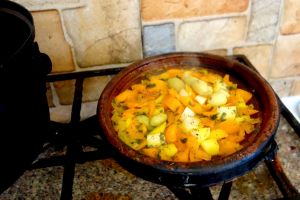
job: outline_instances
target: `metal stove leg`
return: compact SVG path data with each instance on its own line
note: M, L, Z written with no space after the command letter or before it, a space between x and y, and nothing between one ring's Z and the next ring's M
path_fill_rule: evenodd
M71 121L70 123L71 127L68 134L69 134L70 139L68 143L66 157L66 162L64 166L64 171L62 187L61 194L61 200L72 200L73 186L74 177L75 173L75 169L76 161L78 160L78 156L82 150L80 145L78 141L78 135L77 128L80 122L80 115L82 100L83 82L84 78L78 78L77 80L76 78L74 97L73 101L71 117Z
M60 199L63 200L72 200L72 195L73 183L75 172L75 157L74 152L76 151L74 146L72 145L74 144L70 144L67 148L66 159L64 167L63 181L62 184L61 195Z
M272 159L265 159L265 163L269 170L278 187L285 199L300 199L300 195L296 188L293 186L284 172L284 171L278 158L276 156Z
M229 198L230 193L231 191L232 183L231 181L223 184L219 195L218 200L228 200Z
M284 199L300 199L300 195L296 188L292 185L290 181L286 175L278 158L276 155L277 145L275 141L274 142L272 145L275 145L275 149L273 151L269 152L269 155L265 157L265 163L268 168L270 173L275 181L279 189L284 197Z

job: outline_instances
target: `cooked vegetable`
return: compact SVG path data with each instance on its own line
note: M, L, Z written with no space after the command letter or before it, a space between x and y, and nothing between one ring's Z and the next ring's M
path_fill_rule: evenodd
M190 74L189 72L185 72L183 76L183 80L186 84L191 85L192 83L193 82L198 80L200 80Z
M147 136L147 146L150 147L158 147L165 143L165 139L164 132L166 127L166 123L163 123L163 124L159 126L154 129L148 134L147 134L146 138Z
M210 98L209 103L213 106L220 106L226 104L227 100L226 94L223 92L215 92L217 93L213 93L211 96L211 100Z
M202 105L206 102L207 98L206 98L202 96L199 95L195 97L195 99L198 103Z
M150 125L153 126L158 126L160 125L167 120L167 115L164 113L160 113L154 116L150 119Z
M149 127L150 123L149 124L149 119L147 115L139 115L137 116L136 117L136 118L138 122L143 124L147 127Z
M174 89L178 92L182 89L183 89L185 85L184 86L184 82L180 79L176 77L175 77L168 79L168 85L169 87Z
M177 139L177 132L178 128L176 124L171 124L167 129L165 134L165 138L167 143L174 143Z
M172 143L164 145L160 148L160 152L159 154L161 159L166 160L172 160L172 157L176 155L177 151L178 151L176 145Z
M208 139L203 141L202 143L201 141L201 146L205 152L212 156L215 155L219 154L219 145L216 139L214 138L210 139Z
M171 69L157 75L147 75L147 78L125 90L115 97L113 104L112 122L114 128L117 132L120 139L127 145L145 155L158 159L179 162L184 162L209 161L215 156L227 156L241 149L242 147L241 143L245 138L245 134L251 134L258 130L261 122L260 113L251 102L252 97L252 93L241 88L238 84L231 81L231 77L227 74L223 75L204 69L198 70L176 69Z
M208 85L205 81L199 80L194 80L196 81L192 81L190 85L191 85L192 88L197 94L205 96L210 95L211 95L212 91L212 87Z

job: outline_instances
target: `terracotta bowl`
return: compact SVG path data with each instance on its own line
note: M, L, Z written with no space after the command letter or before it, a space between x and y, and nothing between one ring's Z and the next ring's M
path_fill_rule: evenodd
M252 69L238 62L228 58L209 54L181 52L155 56L136 62L125 68L118 74L112 78L103 91L98 103L97 114L100 126L103 130L103 136L121 156L134 164L143 166L161 173L180 175L201 177L214 176L222 176L211 182L215 183L224 179L228 180L245 173L255 166L263 156L262 154L270 145L278 126L279 120L279 107L275 93L265 79ZM146 156L132 149L126 145L118 138L117 133L114 129L111 121L112 113L112 100L121 92L143 79L147 73L151 73L170 68L183 68L200 67L215 70L221 73L226 73L237 82L239 87L252 91L253 95L252 102L260 111L262 119L262 123L260 129L257 133L249 135L243 144L244 148L234 154L224 157L215 157L210 161L206 161L183 163L163 161ZM186 180L181 182L181 186L185 184ZM213 184L209 181L202 184ZM240 170L243 166L246 170Z

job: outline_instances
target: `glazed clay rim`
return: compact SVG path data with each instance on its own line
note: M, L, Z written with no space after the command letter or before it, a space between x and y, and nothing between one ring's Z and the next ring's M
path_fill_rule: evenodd
M236 162L245 162L255 156L265 148L274 135L277 129L279 121L279 107L276 95L271 87L263 77L248 67L238 62L225 57L202 53L178 52L180 53L171 53L147 58L134 63L125 68L118 74L112 78L103 91L98 102L97 113L98 119L107 140L120 154L132 160L163 170L169 171L172 169L176 169L176 173L187 172L211 171L212 170L217 171L235 165ZM159 63L171 59L176 59L180 60L189 59L196 59L203 60L207 59L216 62L222 62L226 69L235 71L239 70L247 74L248 78L257 81L253 84L263 90L264 95L259 98L264 99L263 104L269 104L267 105L263 105L268 111L268 113L264 113L262 127L250 145L246 146L239 151L231 155L210 161L188 162L184 163L158 160L144 155L130 148L119 139L116 132L113 128L111 121L111 113L112 109L111 102L114 96L124 88L119 84L122 80L124 84L129 84L130 81L138 77L130 77L132 73L138 75L144 72L143 69L154 63ZM269 115L266 119L265 115Z

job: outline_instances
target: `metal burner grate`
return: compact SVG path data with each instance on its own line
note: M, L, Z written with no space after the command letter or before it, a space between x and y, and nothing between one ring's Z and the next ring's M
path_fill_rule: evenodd
M106 69L90 71L61 74L49 74L46 81L51 82L75 79L75 90L70 123L66 124L52 121L50 123L51 135L47 138L49 142L44 148L44 150L52 146L66 146L67 150L65 155L58 156L54 156L37 160L30 168L33 169L55 166L64 166L64 171L62 183L61 199L66 200L72 199L73 182L76 163L83 163L87 161L97 160L114 157L114 156L108 144L99 138L99 131L100 129L96 115L93 116L83 121L80 121L80 114L82 102L82 98L83 82L85 78L100 76L117 74L122 68L116 68L112 69ZM278 148L274 139L264 158L265 163L282 194L284 198L282 199L300 199L300 195L296 188L291 183L285 174L279 161L276 154ZM212 199L212 196L209 187L182 188L178 188L167 186L175 195L178 199L201 199ZM281 109L281 114L288 122L300 138L300 125L291 113L278 98ZM231 182L224 183L219 194L219 200L224 200L229 198L232 184L232 180ZM249 61L244 55L237 55L229 57L242 63L255 70L254 66ZM83 152L83 146L87 146L94 147L96 150L88 152Z

